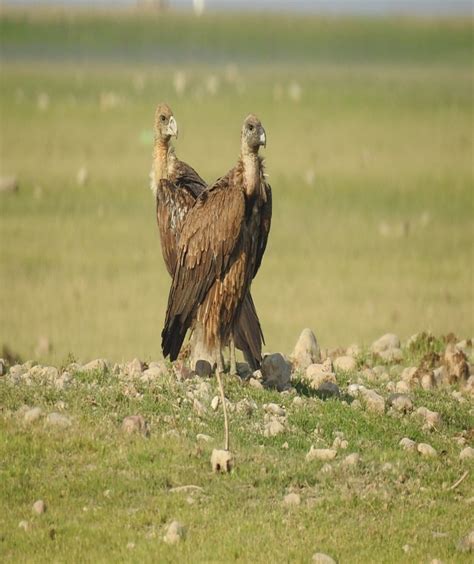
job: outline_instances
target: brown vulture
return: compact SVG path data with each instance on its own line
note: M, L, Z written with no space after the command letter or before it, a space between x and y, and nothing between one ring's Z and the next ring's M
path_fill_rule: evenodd
M258 154L260 146L266 144L265 132L258 118L251 114L244 121L241 133L241 153L237 164L211 187L200 194L194 206L188 211L177 245L177 263L170 292L162 338L163 354L173 360L177 358L187 332L197 321L203 328L203 339L209 350L219 351L233 335L238 339L239 332L245 333L246 329L240 321L242 313L247 311L246 296L250 296L249 292L251 283L261 263L267 241L270 226L272 201L270 187L265 180L263 160ZM218 362L218 372L223 370ZM250 297L248 302L253 306Z
M177 137L178 133L177 123L170 107L163 103L158 105L155 113L154 134L155 138L153 156L153 165L151 173L151 187L156 197L156 212L163 256L169 274L173 277L176 267L179 237L188 214L198 198L207 188L207 184L192 167L177 158L174 149L170 143L171 137ZM263 335L252 298L249 291L245 297L238 320L234 325L232 337L236 347L243 351L245 358L253 371L260 366ZM211 350L197 341L202 340L204 332L199 320L196 320L192 327L196 334L193 350L198 358L193 358L192 365L200 356L204 356ZM271 193L269 198L266 228L268 234L271 216ZM235 350L231 345L231 372L235 372ZM207 356L210 360L220 361L220 351L218 360L213 352Z

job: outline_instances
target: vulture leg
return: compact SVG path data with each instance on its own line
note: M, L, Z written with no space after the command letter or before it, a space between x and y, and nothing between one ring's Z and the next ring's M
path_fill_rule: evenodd
M234 376L237 375L236 360L236 353L235 344L233 336L232 335L229 343L230 357L230 375Z
M217 367L216 369L216 376L218 383L221 401L223 409L224 419L225 443L224 449L227 451L229 450L229 430L227 413L225 397L224 393L224 389L221 377L221 373Z

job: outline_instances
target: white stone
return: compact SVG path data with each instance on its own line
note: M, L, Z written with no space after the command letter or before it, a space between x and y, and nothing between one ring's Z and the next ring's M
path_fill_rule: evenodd
M441 424L441 417L439 413L431 411L425 407L419 407L416 412L416 413L424 419L426 428L431 429L438 428Z
M37 500L33 505L32 509L34 513L40 515L46 512L46 505L44 501L42 500Z
M263 386L261 382L257 379L252 377L253 378L250 378L248 382L250 387L261 390L263 389Z
M357 453L351 453L345 457L343 461L343 465L348 466L355 466L359 463L360 457L361 456Z
M29 424L30 423L36 422L38 420L42 417L43 413L42 409L38 407L34 407L34 408L29 409L24 413L23 418L24 422Z
M66 428L71 427L72 423L71 419L67 416L56 412L52 412L46 417L45 424L48 426L60 428Z
M216 411L218 408L220 401L220 400L219 396L214 396L211 402L211 407L213 411Z
M86 372L95 371L103 372L107 371L109 367L109 362L105 359L100 358L91 361L81 367L80 371L82 372Z
M285 431L285 427L280 420L276 418L272 418L269 422L264 425L264 437L272 437L282 433Z
M342 356L335 359L334 363L334 369L337 370L348 372L355 370L357 363L353 356Z
M417 443L409 438L405 437L400 440L399 445L405 450L411 451L415 451L417 447Z
M403 354L400 348L390 348L386 350L383 350L377 353L379 356L381 358L387 362L398 362L402 360L403 358Z
M310 451L306 455L306 461L318 460L327 461L333 460L337 455L337 451L334 449L317 449L311 446Z
M337 383L335 375L333 372L327 371L327 367L322 364L312 364L307 367L304 378L308 383L311 388L317 390L322 383L327 382Z
M196 438L198 441L209 442L213 440L213 437L210 436L206 434L205 434L200 433L196 435Z
M284 504L288 506L298 506L301 504L301 500L300 495L299 495L295 493L288 493L284 498Z
M460 456L459 455L460 460L469 460L474 458L474 448L470 447L466 447L461 451Z
M182 524L177 521L173 521L167 528L166 533L164 537L164 541L168 544L175 544L180 542L180 541L185 539L186 533L186 529Z
M312 555L312 563L315 564L337 564L335 560L330 556L324 553L317 552Z
M268 413L278 416L285 416L286 413L284 408L274 403L268 403L270 404L265 404L263 405L263 409Z
M299 337L291 355L296 370L305 370L310 364L319 362L321 358L320 349L316 337L311 329L307 328L302 331Z
M384 413L385 409L385 399L373 390L367 390L369 389L363 391L362 395L366 405L367 409L373 412L378 413Z
M425 457L435 457L437 456L437 452L431 445L424 443L420 443L417 445L417 449L420 454Z
M387 333L372 343L371 348L371 352L378 354L384 351L391 349L400 349L400 340L396 334Z
M395 388L396 392L403 394L408 393L410 390L410 385L405 381L401 380L397 382Z

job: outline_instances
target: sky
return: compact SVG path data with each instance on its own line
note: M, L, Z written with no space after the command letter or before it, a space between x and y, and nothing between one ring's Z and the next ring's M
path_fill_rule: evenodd
M381 15L395 13L416 13L428 15L435 14L456 14L473 15L473 0L197 0L204 3L207 9L223 10L227 9L238 10L260 10L332 13L352 13ZM137 4L138 0L3 0L3 5L60 5L111 6L133 6ZM194 0L167 0L168 6L179 8L192 8Z

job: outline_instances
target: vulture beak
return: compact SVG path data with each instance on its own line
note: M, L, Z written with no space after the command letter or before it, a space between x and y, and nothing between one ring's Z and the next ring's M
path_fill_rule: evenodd
M167 131L167 132L170 136L174 136L178 139L178 128L177 123L174 117L175 116L171 116L169 120Z
M266 146L266 136L265 131L262 127L259 140L261 146L262 144L265 148Z

